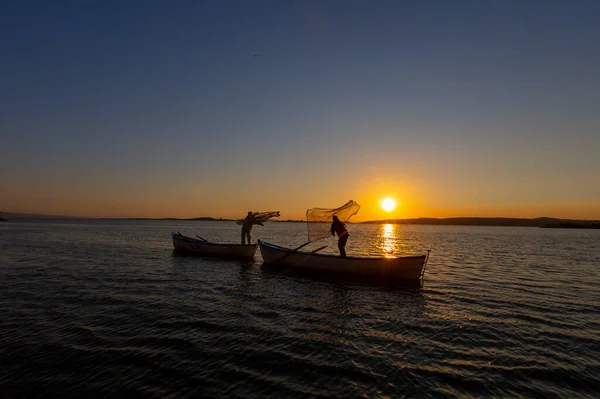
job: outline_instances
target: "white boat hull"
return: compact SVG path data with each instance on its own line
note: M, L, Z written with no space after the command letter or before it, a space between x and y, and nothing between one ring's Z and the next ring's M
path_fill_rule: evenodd
M252 259L257 248L257 244L226 244L214 243L189 237L176 233L172 233L173 244L176 251L182 251L199 255L233 258L244 259Z
M423 277L428 255L424 255L390 258L380 258L350 257L342 258L338 256L296 251L258 240L258 242L264 262L268 264L325 272L387 277L396 279L417 280Z

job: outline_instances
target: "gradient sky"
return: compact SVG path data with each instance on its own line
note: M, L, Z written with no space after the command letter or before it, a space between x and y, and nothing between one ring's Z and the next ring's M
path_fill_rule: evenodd
M479 216L600 218L600 2L596 1L329 1L17 1L0 3L0 211L112 217L241 217L249 210L280 210L283 218L303 218L307 208L340 206L352 198L363 206L356 220L413 217ZM395 211L386 215L377 204L388 195L401 203Z

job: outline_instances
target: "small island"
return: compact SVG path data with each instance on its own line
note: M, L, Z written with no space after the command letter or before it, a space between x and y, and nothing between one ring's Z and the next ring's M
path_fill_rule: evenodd
M1 217L0 218L0 222L7 222L8 220Z
M583 229L600 229L600 222L594 221L564 221L566 222L561 222L544 225L539 227L546 228L550 228Z

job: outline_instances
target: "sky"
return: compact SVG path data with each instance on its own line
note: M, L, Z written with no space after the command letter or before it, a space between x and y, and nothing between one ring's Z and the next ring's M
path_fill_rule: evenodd
M424 217L485 216L600 219L600 17L600 2L539 0L467 1L153 1L72 0L0 2L0 211L103 217L243 217L247 211L280 210L282 219L302 219L309 207L338 207L352 199L363 207L353 220ZM386 214L378 204L387 196L399 203L395 210Z

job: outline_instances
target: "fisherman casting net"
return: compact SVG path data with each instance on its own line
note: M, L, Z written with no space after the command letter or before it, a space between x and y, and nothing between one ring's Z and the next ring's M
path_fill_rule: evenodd
M339 208L316 208L308 209L306 213L308 237L308 241L313 242L327 237L331 235L330 228L333 221L333 216L337 216L341 222L345 223L349 221L349 219L359 211L360 205L351 200Z
M256 221L261 223L266 221L274 217L279 217L281 212L277 211L269 211L267 212L255 212L254 211L253 216ZM244 219L242 219L237 221L237 225L242 225L244 221Z

